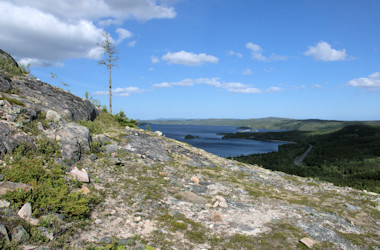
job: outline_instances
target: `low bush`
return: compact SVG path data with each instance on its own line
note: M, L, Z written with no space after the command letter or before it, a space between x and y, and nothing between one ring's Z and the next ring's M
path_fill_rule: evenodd
M102 109L99 116L93 121L80 120L78 123L83 126L89 128L91 134L100 134L111 131L115 129L122 129L128 126L132 127L136 127L137 123L135 120L127 118L124 113L123 111L122 111L115 115L113 115L105 110L106 109Z
M50 141L46 139L42 139L37 143L36 150L27 145L21 145L12 152L12 154L5 156L4 159L7 163L7 167L0 169L0 173L4 175L4 180L9 181L28 184L33 187L33 191L23 191L19 190L15 192L8 192L2 197L12 203L12 206L18 208L27 202L32 204L34 215L39 215L51 212L55 212L63 214L69 218L84 218L90 211L89 205L97 202L97 197L90 195L84 195L79 192L74 192L74 187L67 182L64 177L65 174L61 165L54 162L54 157L58 157L60 153L59 147L56 142Z

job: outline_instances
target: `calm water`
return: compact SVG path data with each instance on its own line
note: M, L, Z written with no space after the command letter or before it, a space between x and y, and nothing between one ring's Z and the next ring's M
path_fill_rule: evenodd
M225 157L230 156L237 156L258 153L265 153L275 151L277 151L279 145L284 144L283 142L271 142L241 139L220 139L224 136L217 134L222 133L234 133L239 131L235 126L215 126L193 125L170 125L150 124L151 131L161 131L166 137L185 142L214 154ZM186 135L190 135L197 136L197 138L186 140L184 139ZM146 125L141 126L141 128L146 129ZM258 130L262 132L266 130Z

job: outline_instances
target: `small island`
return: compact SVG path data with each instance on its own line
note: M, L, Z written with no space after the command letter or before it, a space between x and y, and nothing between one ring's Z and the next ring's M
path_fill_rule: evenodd
M189 134L190 135L186 135L184 139L186 140L195 139L193 138L198 138L198 136L194 136Z

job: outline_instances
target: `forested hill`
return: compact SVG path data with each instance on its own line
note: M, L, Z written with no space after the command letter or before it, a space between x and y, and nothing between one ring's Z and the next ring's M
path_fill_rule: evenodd
M208 125L231 126L242 126L249 127L255 129L285 130L291 130L310 131L319 130L338 129L350 125L364 124L365 125L380 125L380 121L345 121L331 120L309 119L304 120L296 119L281 118L271 117L266 118L250 119L190 119L186 120L182 119L177 119L173 120L165 119L138 121L141 123L166 124L200 125Z
M303 131L272 132L264 133L239 133L232 135L226 135L225 138L233 138L245 136L250 139L267 140L286 140L298 143L281 145L278 152L273 152L266 154L235 157L239 161L258 164L268 169L280 171L305 177L312 177L331 182L337 185L346 186L350 186L356 188L369 190L380 193L380 126L355 125L351 125L334 132L322 131L307 132ZM312 146L306 157L297 164L296 159L301 155Z

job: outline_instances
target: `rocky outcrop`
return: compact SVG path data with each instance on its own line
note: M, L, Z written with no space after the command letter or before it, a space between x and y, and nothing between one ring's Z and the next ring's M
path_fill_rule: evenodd
M11 86L10 91L15 90L21 95L26 96L32 98L40 104L49 108L63 115L66 119L77 121L82 119L89 120L94 120L99 113L98 109L87 100L77 97L70 93L52 86L39 80L35 79L31 79L27 77L17 77L8 82L3 76L0 81L6 81L5 86Z
M17 68L19 67L16 61L11 55L1 49L0 50L0 60L5 60L12 64L13 66Z
M60 140L62 155L62 159L67 161L71 164L76 162L80 160L82 155L86 152L90 150L90 141L91 139L89 129L78 124L74 123L70 123L66 125L61 130L57 132L57 139Z
M4 154L10 152L22 142L29 144L33 144L37 139L30 134L35 132L36 129L48 137L59 141L62 149L63 159L72 164L80 160L81 156L84 152L89 150L90 137L88 129L74 123L70 123L71 121L86 120L94 120L99 113L98 108L86 100L36 79L34 79L24 76L18 76L11 79L0 72L0 154ZM37 125L29 126L30 123L38 119L42 113L50 126L44 127L40 121ZM0 57L14 62L17 67L17 63L4 51L0 50Z

